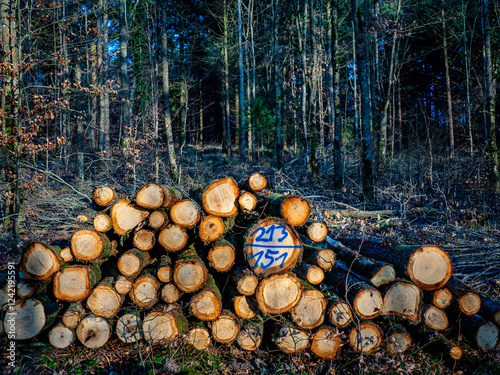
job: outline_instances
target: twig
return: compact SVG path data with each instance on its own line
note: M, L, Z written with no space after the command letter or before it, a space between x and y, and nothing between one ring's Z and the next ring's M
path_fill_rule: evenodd
M92 202L92 199L90 198L86 195L78 190L70 184L65 181L60 177L53 173L47 170L44 170L33 166L26 163L22 163L24 167L32 169L44 174L49 177L50 177L54 180L65 185L71 189L80 196L87 200L87 201Z

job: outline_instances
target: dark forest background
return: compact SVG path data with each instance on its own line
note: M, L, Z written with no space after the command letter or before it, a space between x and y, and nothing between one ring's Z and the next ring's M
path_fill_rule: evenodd
M300 171L310 182L343 192L348 187L365 206L382 202L382 192L400 191L408 196L420 194L442 196L447 209L453 197L462 205L494 209L500 186L498 164L497 83L500 72L500 2L493 0L470 1L462 0L293 0L155 1L147 0L2 0L0 7L2 26L0 60L1 107L0 162L2 173L2 220L18 234L26 190L49 179L62 181L78 189L95 181L132 183L148 181L182 183L195 151L201 166L216 152L227 166L237 163Z

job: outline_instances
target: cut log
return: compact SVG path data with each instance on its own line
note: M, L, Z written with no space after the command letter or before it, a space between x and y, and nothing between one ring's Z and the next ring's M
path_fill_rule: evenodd
M290 311L292 320L300 327L307 330L310 330L320 326L324 322L327 303L324 294L318 290L314 289L309 289L303 291L299 301Z
M446 312L432 305L428 305L424 307L422 316L425 324L430 328L434 330L442 331L448 328L449 324L448 318Z
M373 319L377 317L381 314L383 306L383 301L381 293L376 289L372 287L361 277L350 271L343 262L337 261L330 271L325 272L325 279L327 283L335 288L339 296L346 296L354 311L361 319Z
M207 257L209 261L209 266L213 268L219 272L226 272L230 270L234 264L236 258L235 247L227 241L218 241L209 251Z
M304 246L304 253L305 261L312 264L316 264L324 270L330 270L335 263L336 259L336 255L334 251L330 249L325 249L309 246Z
M105 318L91 314L81 320L76 330L76 334L80 342L85 346L89 348L98 348L104 346L109 339L111 335L111 326Z
M92 230L86 229L82 229L75 232L74 233L71 238L71 247L72 253L76 259L88 262L98 259L105 259L109 257L113 250L109 239L102 233Z
M204 242L212 242L218 240L224 233L225 229L223 220L220 217L212 215L206 215L201 221L199 227L198 234L200 239Z
M239 323L237 317L233 314L226 310L224 310L217 319L211 322L211 330L212 336L216 342L225 344L229 344L233 342L237 337L240 330Z
M340 241L347 246L365 256L376 259L386 261L392 264L396 267L396 271L407 275L416 285L425 290L435 290L443 288L452 275L453 268L449 255L437 246L397 246L393 248L371 241L362 241L354 239L341 239Z
M173 223L181 227L189 229L195 227L200 220L201 216L201 211L198 205L190 200L189 199L178 202L170 208L170 218Z
M301 283L293 273L284 273L272 275L262 280L256 290L256 299L260 309L263 313L272 314L281 314L291 310L300 300L302 293L302 287Z
M354 250L351 250L340 242L334 240L327 236L326 240L330 246L332 246L337 258L347 264L352 270L369 279L372 284L377 287L389 284L395 280L396 274L393 265L383 261L371 259L360 254Z
M147 218L149 214L149 212L140 208L132 203L131 201L125 199L121 199L116 203L112 206L110 215L113 224L113 228L116 234L123 236L135 228Z
M133 245L140 250L144 251L148 251L152 249L154 247L155 241L155 233L151 231L144 229L140 229L134 233L133 241Z
M304 279L308 282L313 285L317 285L321 283L324 279L324 271L321 267L303 262L299 265L301 266L297 268L297 274L300 278Z
M246 269L238 268L235 272L235 279L238 292L239 293L246 296L250 296L254 294L259 282L257 277L250 270Z
M130 312L122 315L118 320L116 324L116 329L115 329L117 337L124 343L133 343L137 341L142 339L142 321L138 313L134 312Z
M240 193L239 192L238 186L232 178L228 177L223 179L212 182L208 187L204 189L201 195L201 201L203 209L209 214L222 217L229 217L234 216L237 212L237 208L236 203Z
M353 327L350 332L348 338L350 346L356 351L366 353L371 353L381 346L383 338L383 334L379 327L375 324L366 322L367 323L361 323L359 327Z
M251 322L244 325L240 331L238 335L236 340L241 349L249 351L253 351L257 350L260 346L263 340L263 335L264 325L262 319L256 319Z
M59 255L63 260L63 261L67 263L73 261L74 258L70 248L68 247L62 249Z
M42 331L46 324L46 314L43 304L37 299L32 298L25 300L17 300L14 305L10 305L8 310L5 314L3 323L4 329L10 335L14 334L15 340L25 340L30 339L38 335Z
M194 258L192 259L179 259L176 263L174 269L173 280L176 286L184 293L191 293L202 287L206 282L208 273L207 269L200 258Z
M403 353L409 348L412 343L411 337L402 325L392 325L393 332L387 337L386 341L387 345L387 349L390 354L398 354Z
M443 309L447 308L451 303L453 300L453 295L451 291L447 288L442 288L433 292L432 299L432 304L438 308Z
M161 297L163 301L169 304L176 303L180 298L182 296L182 292L178 289L176 285L172 283L168 283L164 285L163 286L161 290Z
M148 209L152 210L160 208L163 204L164 200L164 188L158 184L149 182L147 183L138 190L135 195L135 201L138 206Z
M307 232L306 232L309 239L314 242L319 243L324 241L328 233L328 229L326 225L324 223L320 222L314 222L307 226Z
M303 331L288 324L284 324L279 330L275 336L273 341L280 350L287 354L291 354L299 352L304 350L309 347L309 338L307 334Z
M335 326L339 328L343 328L347 326L352 322L353 318L353 314L349 304L342 299L336 294L330 291L328 293L328 299L331 304L328 310L327 317L329 322Z
M6 290L2 289L0 289L0 313L8 309L9 297L10 299L9 294L13 297L15 288L13 285L9 291L8 288Z
M148 309L154 306L158 301L158 297L160 286L159 282L151 275L146 275L138 277L135 281L129 295L132 301L139 307L144 309Z
M96 231L101 233L105 233L111 229L112 227L112 223L111 218L106 214L101 214L103 213L96 215L93 220L93 226Z
M56 299L74 302L83 300L89 296L92 291L92 289L101 278L99 267L97 264L91 264L87 266L79 265L66 266L62 271L58 272L54 278L53 285L53 292Z
M115 290L119 293L119 294L124 295L128 294L132 288L133 284L133 280L130 278L123 275L119 275L114 285Z
M165 255L161 257L161 258L156 270L156 275L159 281L163 283L168 283L172 281L173 279L173 271L172 262L170 257L166 255Z
M436 246L423 246L412 252L401 252L400 254L406 256L399 259L407 259L406 264L406 273L417 286L425 290L434 290L442 288L450 278L452 274L452 264L448 254L438 247Z
M124 296L117 292L112 285L112 277L107 277L98 285L93 290L86 302L87 307L94 315L103 317L108 319L114 317L119 311L124 300Z
M37 242L30 242L24 250L20 261L19 268L23 273L27 279L43 282L50 280L60 269L63 261L59 255L60 250L59 248L47 245Z
M455 277L451 277L446 284L446 288L451 291L458 304L460 311L465 314L470 316L476 314L480 311L481 303L481 299L479 294L474 290L470 287Z
M162 208L170 208L176 203L182 200L183 196L183 194L179 189L168 186L162 186L162 187L164 191L164 200L162 206Z
M114 201L116 196L115 190L110 186L108 185L103 185L105 186L100 186L95 188L93 191L93 199L96 204L101 207L106 207Z
M153 263L155 259L151 259L149 253L134 248L123 253L118 259L117 264L118 269L122 275L133 279L147 266Z
M500 326L500 300L497 300L484 295L481 295L482 302L481 305L480 315L486 319L491 321L499 326Z
M35 291L35 286L32 284L26 281L20 280L16 285L16 295L21 299L27 299L31 297Z
M239 196L238 201L238 205L240 209L244 212L246 212L253 211L256 207L258 202L257 199L255 195L247 191L245 191Z
M262 191L267 185L267 179L259 173L254 173L248 178L244 180L239 183L239 187L243 190L251 191L256 192Z
M145 316L142 326L144 338L148 341L153 343L166 345L171 343L178 338L180 333L176 317L169 312L157 311L153 311Z
M208 276L207 282L203 290L201 291L192 298L189 304L190 312L198 319L204 321L212 321L216 319L220 316L222 309L222 301L220 293L211 275Z
M419 321L420 317L421 299L421 292L417 285L408 282L398 281L392 284L387 290L384 296L382 311L384 315L391 316L397 316L415 323Z
M76 335L75 330L67 327L62 323L59 323L49 331L48 338L51 345L57 348L66 348L72 344L76 340Z
M188 235L185 230L185 229L181 227L174 224L171 224L162 229L158 236L158 242L163 248L169 252L175 252L180 250L184 248L187 243L188 239Z
M452 368L456 366L456 361L461 359L463 352L461 348L445 337L441 334L431 333L433 334L427 334L422 337L423 348L430 354L434 357L442 361L445 366Z
M462 315L461 320L461 333L476 347L484 352L492 352L496 347L499 340L499 328L493 323L476 314L471 316Z
M235 296L233 305L236 315L244 319L251 319L255 318L259 309L256 300L247 296L241 295L237 295L239 296Z
M301 226L305 224L309 216L311 208L309 202L305 199L299 196L291 195L286 196L278 194L279 195L266 196L265 199L267 203L267 208L271 214L271 215L283 218L284 219L294 226Z
M153 229L157 230L161 229L166 226L169 222L169 218L167 213L163 211L157 210L152 212L151 212L148 218L149 226Z
M85 316L85 311L80 302L76 303L72 303L67 309L64 313L62 317L62 323L70 329L76 329L81 320Z
M251 228L245 242L245 255L250 269L259 277L266 277L275 273L289 270L293 268L299 259L302 253L302 244L296 231L286 221L273 217L262 220Z
M339 334L335 332L332 328L328 327L323 327L316 331L313 335L311 342L311 351L319 357L325 359L331 360L336 359L340 350L342 346L342 340Z
M211 345L210 333L206 328L202 327L194 327L190 329L190 330L186 338L187 343L197 350L203 350L207 348Z

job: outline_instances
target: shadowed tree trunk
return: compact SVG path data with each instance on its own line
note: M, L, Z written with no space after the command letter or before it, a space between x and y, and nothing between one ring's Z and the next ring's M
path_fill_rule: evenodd
M368 202L373 202L374 198L373 163L372 134L371 127L371 109L370 94L369 75L366 57L366 48L365 21L369 14L365 14L363 18L359 9L357 0L351 0L351 6L354 24L356 60L359 70L359 78L361 93L361 109L362 137L361 141L362 147L362 167L363 193L364 199Z
M489 139L489 148L491 160L491 182L495 192L500 192L500 175L498 149L496 137L496 127L495 123L496 109L495 103L496 91L496 81L493 76L492 56L491 45L491 32L489 18L489 7L488 0L483 0L483 23L484 41L485 73L486 95L485 102L486 100L487 123L489 123L489 129L488 133Z
M169 71L169 65L167 56L168 50L168 42L167 27L168 21L166 11L167 1L164 1L163 17L162 40L162 71L163 91L164 113L164 118L167 148L170 167L170 176L174 182L178 182L179 178L179 174L177 165L175 148L174 144L172 128L172 120L171 116L169 90L170 92Z

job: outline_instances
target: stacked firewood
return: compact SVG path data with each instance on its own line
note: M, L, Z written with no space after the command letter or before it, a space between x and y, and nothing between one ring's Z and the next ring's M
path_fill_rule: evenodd
M100 348L114 335L127 344L142 340L155 344L169 344L179 339L202 351L214 342L225 344L235 343L245 350L257 350L268 336L284 353L294 353L308 348L320 358L335 359L346 340L354 351L371 353L384 343L390 352L404 352L412 343L412 338L430 340L427 345L443 352L452 359L460 359L463 351L458 343L464 337L469 343L486 352L497 350L500 320L500 302L482 295L452 276L452 262L446 252L435 246L402 246L393 248L354 239L332 240L324 223L313 221L310 202L301 196L273 194L268 191L266 178L256 173L238 184L233 178L221 179L185 194L175 188L149 183L140 188L133 198L118 195L111 186L98 186L93 193L95 208L79 216L83 228L73 233L67 247L33 242L24 249L19 268L15 302L5 314L3 329L8 332L9 314L15 314L15 336L17 340L30 339L47 331L50 344L63 349L77 340L89 348ZM4 288L1 302L7 308L7 298Z

